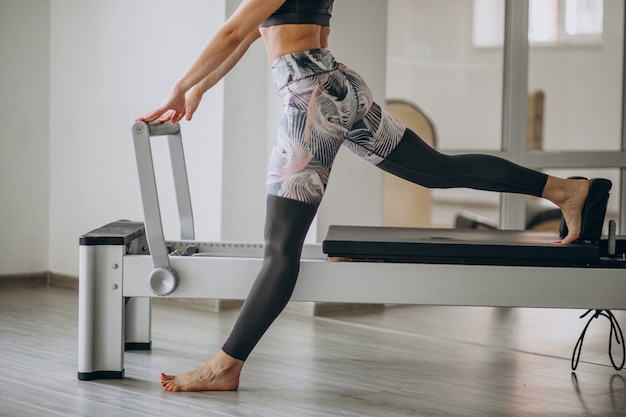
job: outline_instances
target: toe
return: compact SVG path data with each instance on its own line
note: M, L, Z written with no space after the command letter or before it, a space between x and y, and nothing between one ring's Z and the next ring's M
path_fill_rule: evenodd
M174 391L174 388L172 384L168 383L161 383L162 387L167 391Z
M579 235L579 233L569 233L566 237L562 239L561 243L564 244L569 244L574 242L578 239Z

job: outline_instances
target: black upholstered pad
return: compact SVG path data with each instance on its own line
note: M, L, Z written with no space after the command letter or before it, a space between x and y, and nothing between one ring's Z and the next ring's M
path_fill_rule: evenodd
M433 229L429 228L368 227L356 226L340 226L332 225L323 243L323 251L330 257L336 257L356 259L378 259L382 260L445 263L466 263L550 266L555 265L580 265L597 261L601 255L598 246L583 243L565 245L558 243L559 239L558 233L520 230Z

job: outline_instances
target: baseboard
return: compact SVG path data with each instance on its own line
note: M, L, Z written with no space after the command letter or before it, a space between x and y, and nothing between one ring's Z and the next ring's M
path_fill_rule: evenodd
M244 301L240 300L227 300L205 299L196 299L174 298L165 297L161 298L152 298L153 302L163 304L175 305L202 311L206 311L216 313L233 309L237 309L241 307Z
M78 277L48 272L38 272L34 273L10 274L0 275L0 285L26 284L47 285L78 290Z
M341 312L350 311L372 311L384 309L385 305L381 304L346 303L330 302L289 302L284 311L289 313L306 316L319 316Z
M4 275L0 275L0 285L27 284L47 285L49 278L49 272L36 272L34 273L8 274Z
M78 290L79 280L78 282L78 277L74 276L67 275L54 273L49 273L48 285L69 289Z

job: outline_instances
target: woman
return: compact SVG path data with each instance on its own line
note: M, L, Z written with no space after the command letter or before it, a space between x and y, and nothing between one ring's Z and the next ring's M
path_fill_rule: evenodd
M597 240L601 231L610 185L609 180L560 179L527 169L498 158L482 155L445 156L432 149L373 102L371 92L358 74L336 61L327 49L333 0L245 0L213 37L174 88L168 99L156 110L140 118L145 121L179 122L183 117L190 121L204 93L217 83L239 60L255 39L263 38L274 79L284 110L268 168L264 259L262 267L229 337L221 350L200 368L179 376L161 375L161 385L169 391L236 390L244 362L258 341L289 300L296 282L302 245L311 222L322 199L335 155L341 145L384 170L424 186L441 188L464 187L493 191L518 193L544 197L561 208L567 226L562 232L564 245L580 239Z

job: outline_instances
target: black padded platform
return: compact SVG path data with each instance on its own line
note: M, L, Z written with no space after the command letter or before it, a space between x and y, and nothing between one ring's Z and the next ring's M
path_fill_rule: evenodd
M145 234L144 224L141 222L136 222L125 220L119 220L101 227L90 232L80 236L79 240L79 244L83 246L110 245L124 245L128 244L140 236Z
M481 230L383 227L341 226L334 225L329 227L327 236L323 243L323 251L331 258L349 258L355 260L378 260L402 262L453 263L462 264L487 264L553 266L570 266L593 265L599 262L600 250L597 246L583 243L564 245L557 243L560 238L556 232L542 232L521 230Z

